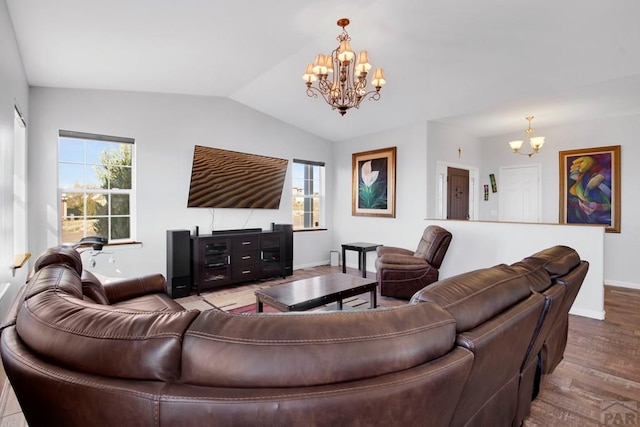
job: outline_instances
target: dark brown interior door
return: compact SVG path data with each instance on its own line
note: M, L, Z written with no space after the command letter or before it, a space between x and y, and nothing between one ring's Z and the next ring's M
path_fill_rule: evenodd
M467 220L469 216L469 172L468 170L447 167L447 186L448 190L447 199L447 219L454 219Z

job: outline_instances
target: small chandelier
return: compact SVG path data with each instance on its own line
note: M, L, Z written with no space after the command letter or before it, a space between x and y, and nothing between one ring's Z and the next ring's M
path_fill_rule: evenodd
M375 89L368 92L366 76L371 67L368 58L367 51L362 51L357 55L351 48L349 43L351 39L345 29L350 21L346 17L337 21L337 25L342 27L342 33L337 38L339 45L330 55L318 54L312 64L308 64L303 77L306 83L308 96L316 98L320 95L333 109L337 109L342 116L352 107L359 108L361 102L368 94L372 100L380 100L380 88L386 83L384 73L381 68L375 69L371 83ZM317 80L317 87L312 84ZM333 80L329 77L333 74Z
M526 116L526 121L527 119L529 124L525 132L529 138L530 148L531 146L531 151L527 153L520 151L523 144L522 140L511 141L508 143L514 153L525 155L529 157L534 156L532 155L537 154L544 144L545 140L544 136L536 137L531 136L535 130L531 126L531 121L535 116Z

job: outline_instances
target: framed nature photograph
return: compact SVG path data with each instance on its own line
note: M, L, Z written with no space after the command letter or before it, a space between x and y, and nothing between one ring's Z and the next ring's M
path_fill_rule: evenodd
M605 232L620 233L620 146L612 146L563 151L559 152L559 202L560 207L559 222L563 224L579 224L602 225L606 226Z
M392 147L352 154L352 215L357 216L395 217L395 188L396 166L396 147Z

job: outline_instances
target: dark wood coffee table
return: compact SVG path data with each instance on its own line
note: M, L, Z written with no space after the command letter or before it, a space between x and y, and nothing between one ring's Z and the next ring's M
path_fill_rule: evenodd
M370 291L370 308L375 308L377 304L376 281L339 273L327 275L293 281L282 285L256 290L256 312L262 312L265 303L281 311L303 311L322 306L336 301L338 309L342 311L342 299L365 293Z

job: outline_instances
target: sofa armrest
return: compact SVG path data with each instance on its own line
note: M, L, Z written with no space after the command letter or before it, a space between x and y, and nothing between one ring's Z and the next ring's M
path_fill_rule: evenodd
M162 274L153 274L135 278L119 280L104 284L105 291L110 304L112 304L133 298L149 294L158 293L166 293L166 280Z
M377 251L376 251L378 256L390 255L394 254L398 255L402 255L413 256L415 252L407 249L397 247L385 246L378 246Z
M412 254L411 255L397 254L386 254L379 257L376 264L378 268L426 268L431 266L427 261L422 258L417 257Z

